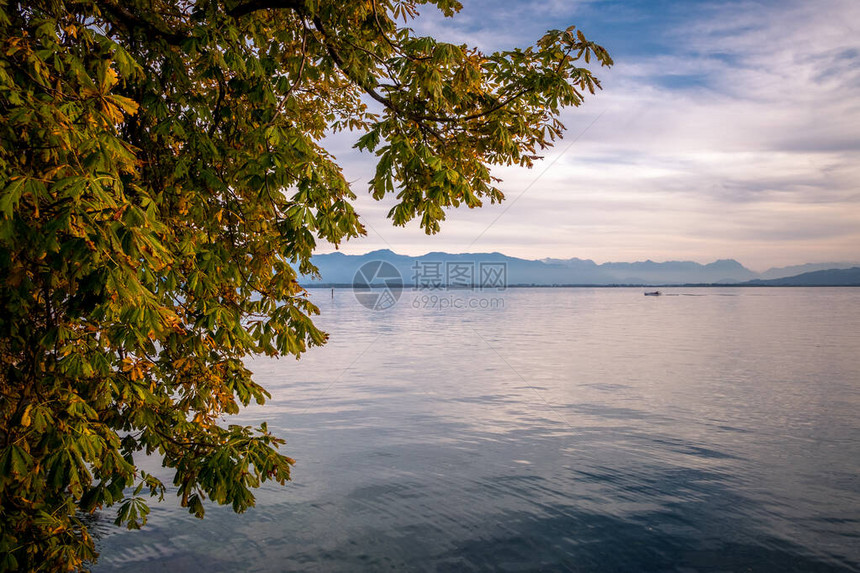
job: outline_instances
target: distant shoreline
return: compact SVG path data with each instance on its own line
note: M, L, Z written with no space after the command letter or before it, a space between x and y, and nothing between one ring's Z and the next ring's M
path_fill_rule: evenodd
M489 292L496 291L500 292L511 288L833 288L860 287L858 284L838 284L816 285L794 284L753 284L743 283L733 284L711 283L702 284L698 283L680 283L676 284L555 284L551 285L531 284L523 284L507 285L503 288L488 287L482 288L478 286L472 287L418 288L411 284L404 284L401 288L425 291L429 293L443 291L447 292L456 291L473 291L477 290ZM349 283L321 283L309 285L301 285L305 288L352 289L353 285Z

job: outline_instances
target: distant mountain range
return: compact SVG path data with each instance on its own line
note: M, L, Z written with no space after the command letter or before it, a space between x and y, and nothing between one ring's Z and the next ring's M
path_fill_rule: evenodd
M754 286L860 286L860 266L846 269L834 269L822 270L804 273L795 276L764 280L759 279L743 283Z
M707 264L685 261L656 262L649 260L641 262L610 262L598 264L591 260L574 258L562 259L527 260L496 253L455 254L435 252L416 257L400 255L386 249L359 255L346 255L339 252L315 255L311 261L319 268L321 278L301 277L305 285L340 285L351 284L359 268L372 261L386 261L397 269L405 285L427 284L431 280L444 284L472 280L474 284L487 284L488 279L498 282L501 271L506 286L597 285L601 286L618 285L724 284L748 284L781 286L791 284L817 285L836 284L860 285L860 263L819 263L770 269L763 273L754 272L732 259L723 259Z

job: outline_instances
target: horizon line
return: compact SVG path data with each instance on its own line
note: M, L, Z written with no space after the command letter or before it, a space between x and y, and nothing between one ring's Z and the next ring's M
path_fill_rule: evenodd
M357 254L347 254L338 249L328 252L314 253L313 256L337 254L348 256L360 257L382 252L387 252L399 256L414 258L418 258L433 254L458 255L499 255L510 258L535 262L544 262L548 259L563 261L577 260L587 262L591 262L598 265L617 263L631 264L652 262L657 264L674 263L695 263L703 266L723 261L739 263L743 268L754 272L762 273L772 269L779 269L809 265L830 264L849 265L860 266L860 261L832 261L808 261L804 263L776 266L771 265L762 271L757 271L749 267L732 257L715 259L710 262L702 262L691 259L676 259L656 260L649 258L642 260L629 261L617 260L607 260L599 263L593 259L574 256L567 258L555 257L527 258L509 255L499 251L452 252L436 250L417 255L401 254L389 248L380 248Z

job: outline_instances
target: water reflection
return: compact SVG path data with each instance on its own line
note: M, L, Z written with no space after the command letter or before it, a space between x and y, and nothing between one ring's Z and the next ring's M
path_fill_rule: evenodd
M243 424L263 421L288 440L287 451L298 460L291 486L261 489L256 508L241 516L213 507L202 522L179 512L174 501L154 508L150 525L142 532L105 531L98 571L170 571L399 570L554 570L593 571L680 570L821 571L856 570L860 561L860 430L856 415L860 402L860 291L849 289L705 289L652 300L634 289L517 289L506 291L504 308L430 310L401 305L382 313L358 306L348 291L319 292L323 326L333 335L330 344L298 361L257 360L251 365L274 400L243 414Z

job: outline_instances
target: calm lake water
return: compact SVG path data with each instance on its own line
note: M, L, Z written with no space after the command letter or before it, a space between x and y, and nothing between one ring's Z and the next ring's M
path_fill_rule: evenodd
M642 289L510 289L501 293L448 292L444 310L410 289L388 311L371 311L358 304L350 290L314 290L311 295L323 312L317 322L331 334L330 343L297 361L257 359L250 366L274 397L266 406L247 410L237 421L248 424L263 422L289 441L284 451L298 460L291 485L259 490L257 507L238 517L226 508L209 506L204 521L187 515L172 496L153 508L149 525L137 533L116 529L105 514L97 571L353 571L358 570L481 571L859 571L860 562L860 288L664 289L674 296L644 297Z

